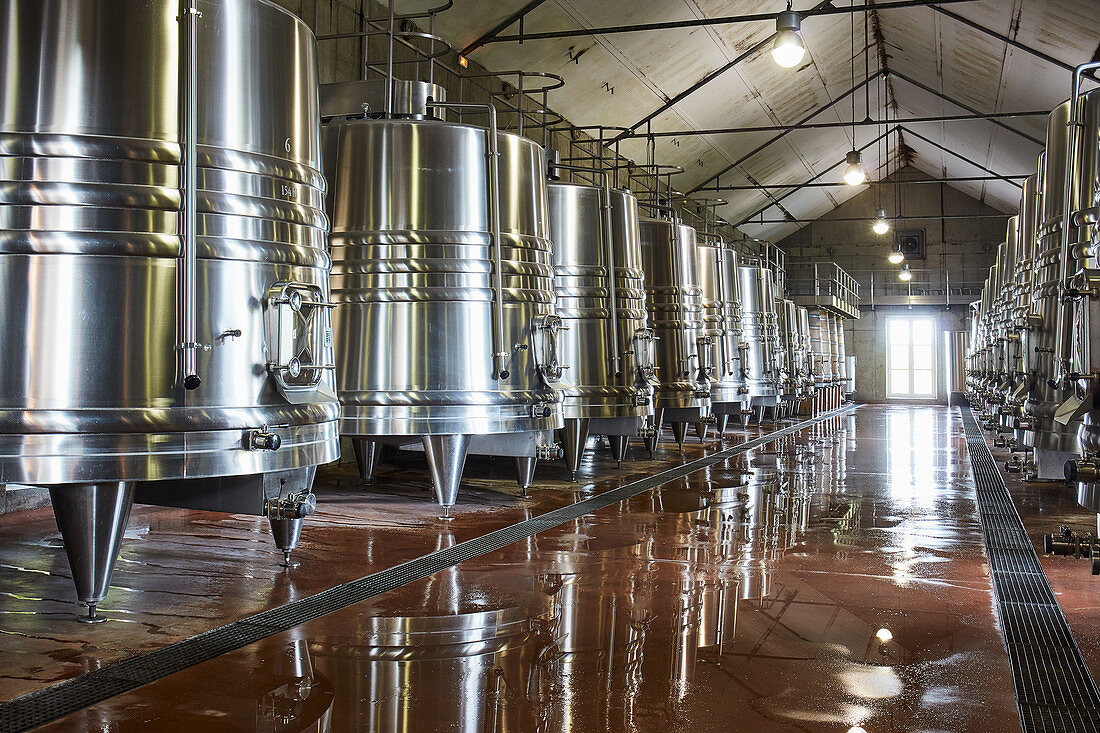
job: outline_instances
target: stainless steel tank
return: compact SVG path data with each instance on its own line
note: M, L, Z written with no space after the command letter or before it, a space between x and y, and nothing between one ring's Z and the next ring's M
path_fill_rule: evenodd
M810 309L808 314L810 333L810 350L813 367L815 387L815 399L819 409L829 409L835 406L834 387L838 377L832 341L835 335L832 326L833 315L824 309Z
M5 61L0 87L0 350L10 357L0 372L0 482L48 485L78 591L92 618L108 587L131 501L268 515L284 551L296 545L302 517L311 510L314 466L336 459L338 405L332 392L324 188L320 167L314 37L304 23L273 4L257 0L199 0L196 13L181 12L180 3L152 3L135 0L3 0L0 4L0 33Z
M1009 317L1015 343L1015 352L1018 358L1015 369L1013 389L1006 396L1003 410L1014 433L1015 447L1024 445L1025 422L1024 403L1034 384L1038 354L1034 352L1032 332L1036 326L1031 315L1039 199L1037 190L1039 174L1034 174L1026 178L1022 189L1017 229L1017 257L1015 275L1014 297L1009 306Z
M775 302L774 274L770 269L758 265L739 267L739 272L742 300L743 337L746 343L745 360L745 375L750 397L750 404L759 422L768 410L774 411L779 406L780 386L779 366L775 349L778 337L778 320Z
M1054 109L1048 118L1041 204L1039 215L1035 261L1036 273L1032 304L1033 319L1035 323L1033 347L1039 355L1032 388L1024 404L1026 423L1031 429L1025 432L1025 446L1032 449L1036 476L1045 479L1063 477L1064 463L1077 456L1077 430L1080 417L1068 402L1072 397L1072 390L1064 381L1056 363L1059 344L1059 330L1069 325L1064 323L1061 300L1063 208L1067 176L1076 175L1077 168L1068 159L1069 102L1065 102ZM1084 208L1082 196L1089 183L1075 176L1076 185L1071 187L1070 209L1074 211ZM1070 227L1069 240L1077 243L1083 233L1078 227Z
M560 358L571 367L564 393L563 447L568 470L575 476L589 434L607 435L617 462L625 457L629 437L643 435L647 418L653 414L652 390L658 383L655 370L653 333L647 326L644 276L638 232L638 203L630 191L571 183L550 183L548 187L551 238L554 244L556 312L567 329L559 338ZM615 281L608 277L613 268Z
M811 346L811 334L809 320L809 309L800 305L797 308L797 318L796 325L801 355L801 387L803 395L803 402L799 409L799 414L812 414L813 402L812 402L816 388L813 364L813 352Z
M702 294L703 320L708 341L705 358L712 379L711 388L712 413L717 417L719 437L724 433L730 417L746 416L751 409L749 391L745 383L743 361L742 320L738 257L735 248L717 237L709 236L698 242L697 254Z
M696 250L696 232L692 227L666 220L643 218L640 222L640 237L650 326L656 338L656 361L660 385L656 388L654 426L659 433L664 421L670 422L677 443L682 445L688 423L699 423L709 415L712 378L707 375L706 347ZM655 437L648 444L653 448Z
M782 410L785 416L792 416L806 395L804 382L806 370L806 349L800 338L798 306L791 299L781 299L776 303L779 316L779 328L782 344Z
M322 102L331 118L323 125L327 175L333 199L331 246L337 381L342 408L341 433L352 438L366 480L377 443L386 442L426 451L437 501L447 509L455 502L467 452L515 456L521 486L529 485L536 461L552 443L552 432L563 425L556 336L560 321L553 313L554 295L544 149L524 137L430 118L429 113L389 118L364 117L347 85L338 86L338 105L322 88ZM364 84L363 99L371 98L373 87Z
M1096 214L1100 198L1100 95L1093 91L1081 96L1075 121L1080 132L1075 141L1066 172L1069 179L1063 182L1071 189L1071 199L1062 203L1071 220L1077 224L1063 241L1063 253L1067 253L1066 294L1071 296L1064 311L1063 336L1066 340L1055 354L1065 365L1055 373L1072 393L1057 411L1054 421L1074 424L1065 418L1080 418L1076 428L1076 450L1083 458L1068 461L1064 468L1066 478L1077 482L1079 504L1095 512L1100 512L1100 403L1098 399L1097 381L1100 377L1100 345L1097 340L1100 329L1100 299L1096 294L1100 281L1100 257L1097 253L1100 237ZM1093 559L1093 573L1100 573L1100 560ZM1048 149L1048 174L1051 155Z

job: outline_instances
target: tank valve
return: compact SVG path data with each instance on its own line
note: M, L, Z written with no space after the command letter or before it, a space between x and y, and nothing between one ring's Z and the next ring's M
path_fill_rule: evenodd
M632 400L632 406L645 406L649 404L649 395L644 393L636 393Z
M279 449L282 441L279 435L269 432L266 425L258 429L247 429L243 432L242 439L242 445L245 450L254 451L274 451Z
M648 440L657 437L658 434L657 427L650 425L639 428L637 437Z
M535 404L531 406L530 414L532 418L543 418L550 417L553 411L551 406L546 404Z
M300 492L281 497L269 497L265 503L265 513L269 519L302 519L311 515L316 511L316 496L307 489Z
M559 444L543 444L536 446L535 455L536 459L545 461L550 460L557 460L564 457L564 451Z
M1002 434L998 433L994 439L993 444L996 447L1006 447L1006 440Z
M717 419L716 415L712 414L708 414L700 419L698 422L709 425L713 425L717 424Z
M1067 480L1072 482L1087 483L1095 483L1100 477L1100 466L1095 459L1079 459L1066 461L1064 465L1064 475Z

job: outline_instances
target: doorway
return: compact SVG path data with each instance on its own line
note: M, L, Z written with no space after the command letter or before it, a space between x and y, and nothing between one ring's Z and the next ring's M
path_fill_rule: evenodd
M934 342L935 318L907 317L887 318L887 397L901 399L934 399L936 395Z

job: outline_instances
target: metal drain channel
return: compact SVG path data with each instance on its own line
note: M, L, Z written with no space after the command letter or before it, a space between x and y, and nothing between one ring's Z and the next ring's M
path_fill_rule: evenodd
M180 671L410 583L612 505L666 483L855 409L850 405L795 424L638 481L392 567L137 656L126 659L0 704L0 733L16 733L38 727Z
M1077 733L1100 732L1100 695L1046 577L979 425L970 409L962 409L961 413L975 479L978 508L1004 640L1009 659L1022 730L1026 733Z

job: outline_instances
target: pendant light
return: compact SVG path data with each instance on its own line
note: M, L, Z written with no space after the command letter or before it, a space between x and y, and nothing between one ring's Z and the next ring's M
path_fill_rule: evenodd
M890 229L889 223L886 219L886 214L885 209L879 207L877 218L872 228L875 234L882 235L887 233Z
M891 252L888 257L888 261L892 264L900 264L905 261L905 257L899 246L895 246Z
M852 84L851 103L852 135L853 149L846 154L846 166L843 176L844 181L851 186L856 186L865 182L866 174L863 168L861 154L856 148L855 92L855 36L854 13L851 14L852 22L851 40L852 50L851 73Z
M774 61L783 68L793 68L801 62L805 53L805 46L800 34L801 16L796 12L791 10L791 3L788 2L786 11L779 13L776 20L776 35L771 54Z
M907 262L903 267L898 276L900 280L908 282L912 279L912 273Z

